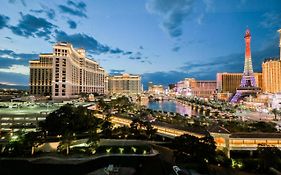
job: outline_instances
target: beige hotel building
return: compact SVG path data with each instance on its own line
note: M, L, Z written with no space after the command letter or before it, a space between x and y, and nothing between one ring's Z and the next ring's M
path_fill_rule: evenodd
M54 99L68 99L78 97L79 94L84 93L96 93L103 94L107 93L107 76L105 70L96 62L86 57L86 53L84 49L74 49L70 43L62 42L57 42L53 47L53 53L43 54L39 54L39 60L30 61L30 93L36 96L50 96Z
M263 84L263 91L267 93L274 93L281 92L281 29L277 31L280 33L280 40L279 44L280 50L280 57L278 58L270 58L265 60L262 64L262 68Z
M263 91L267 93L274 93L281 92L281 60L278 58L269 58L271 59L266 59L262 64L263 85Z
M177 83L175 89L177 94L184 95L182 96L187 96L191 95L204 98L212 98L216 92L216 81L214 80L197 80L193 78L185 78L184 80Z
M229 73L225 72L223 73L217 73L217 87L218 93L235 93L237 88L240 86L243 73ZM262 88L262 73L254 73L255 79L258 87Z
M108 79L108 87L109 91L111 94L128 95L134 95L139 94L142 92L141 77L140 75L135 75L125 74L121 74L123 75L118 75L110 76Z

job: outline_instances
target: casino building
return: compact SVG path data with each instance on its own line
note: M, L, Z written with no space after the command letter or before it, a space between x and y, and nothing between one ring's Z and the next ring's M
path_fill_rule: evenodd
M136 95L141 93L142 91L141 76L139 75L134 75L123 73L125 74L119 75L109 76L108 81L108 87L110 94L123 95Z
M280 93L281 91L281 51L281 29L277 31L280 33L280 40L279 44L280 50L280 57L278 58L269 58L264 60L262 64L263 87L264 91L264 92L271 93Z
M84 49L80 48L76 50L70 43L62 42L57 42L53 47L53 53L41 54L39 56L39 60L33 60L29 62L30 66L30 94L37 96L50 96L54 99L69 99L77 97L82 93L96 93L103 94L107 93L107 75L105 71L97 62L86 57L86 53Z

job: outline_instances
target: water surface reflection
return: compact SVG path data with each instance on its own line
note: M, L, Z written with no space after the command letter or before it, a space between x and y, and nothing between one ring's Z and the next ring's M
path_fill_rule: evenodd
M149 109L161 111L174 112L178 113L182 115L188 114L189 116L194 115L196 115L196 112L191 109L191 106L187 105L185 105L176 101L167 101L163 100L165 101L150 101L147 106Z

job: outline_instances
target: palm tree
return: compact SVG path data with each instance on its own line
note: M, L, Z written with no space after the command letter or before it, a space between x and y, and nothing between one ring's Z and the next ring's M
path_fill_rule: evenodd
M97 134L97 130L95 127L93 130L92 128L89 132L89 137L87 143L88 144L91 151L93 153L96 148L97 148L99 139L100 139L98 133Z
M100 125L100 129L102 130L101 133L102 136L106 138L110 138L112 136L112 132L113 124L108 120L110 119L105 119Z
M69 155L70 150L70 146L74 138L73 133L69 132L66 132L62 137L62 139L60 143L60 147L63 146L61 147L66 148L66 154Z
M28 132L30 133L25 134L23 139L23 143L30 148L31 146L31 155L33 155L35 151L35 147L37 147L41 144L43 143L42 137L41 137L40 133L32 132Z
M146 121L148 122L144 122L145 127L146 131L145 131L148 138L151 139L154 135L155 137L155 135L157 131L157 129L153 128L153 127L150 122Z
M275 108L271 111L274 115L274 120L277 120L277 116L279 113L279 111Z

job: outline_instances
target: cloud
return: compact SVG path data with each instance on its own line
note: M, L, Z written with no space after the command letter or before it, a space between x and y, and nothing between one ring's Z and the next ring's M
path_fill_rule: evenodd
M116 75L121 74L125 72L125 70L121 69L122 70L116 69L111 69L109 74L112 75Z
M21 4L26 7L26 3L25 0L20 0ZM9 3L15 4L16 0L9 0Z
M281 15L279 11L279 13L275 12L267 12L262 15L262 19L260 23L261 26L265 28L273 28L280 27L281 21Z
M56 26L46 20L46 19L34 16L29 14L25 15L21 14L21 18L22 17L19 22L16 26L9 26L9 27L14 34L28 38L28 37L41 38L41 37L45 39L45 40L49 40L53 30Z
M70 34L65 33L64 31L58 30L58 27L50 22L43 18L38 17L38 18L34 16L29 14L25 15L21 14L21 18L19 22L16 26L8 26L8 27L14 34L28 38L29 37L39 38L43 38L46 40L54 39L57 41L64 41L72 43L75 47L81 47L93 54L99 54L103 53L116 54L130 55L133 53L130 51L125 51L119 48L112 48L99 42L93 37L82 33ZM67 21L70 23L70 27L75 27L76 23L71 20Z
M203 0L204 3L206 7L206 10L207 12L214 11L214 4L213 0Z
M142 74L142 82L144 86L145 89L147 89L147 83L151 81L156 84L161 84L166 86L170 84L175 83L187 77L189 77L189 74L185 72L177 71L158 71L160 72L146 73Z
M134 52L128 51L127 51L122 54L124 55L130 55Z
M177 52L179 51L181 47L179 46L175 46L172 50L172 51Z
M19 65L12 65L7 68L0 68L0 72L13 73L27 75L29 75L29 66Z
M77 27L77 23L76 22L72 20L68 20L67 22L70 28L72 29L76 29Z
M129 59L134 60L138 60L143 59L139 56L130 56Z
M57 41L63 41L72 43L75 47L81 47L85 49L89 52L93 54L100 54L104 53L117 54L127 54L132 53L119 49L120 48L115 48L115 49L108 46L100 43L93 37L83 33L78 33L69 35L66 33L62 31L56 31L56 35L55 37Z
M12 38L7 36L5 38L9 40L12 40Z
M86 11L86 4L85 3L81 1L82 2L76 2L69 0L67 2L67 4L72 6L83 11Z
M7 68L13 65L22 65L26 66L28 65L28 61L31 60L38 58L38 54L34 54L20 53L15 53L14 51L10 50L0 50L0 68Z
M193 75L200 74L203 79L205 75L210 74L214 76L215 76L217 72L243 72L244 70L244 53L235 53L233 54L211 58L207 59L209 60L213 60L210 62L200 63L192 63L188 62L183 66L179 68L181 70L189 73ZM278 48L275 44L271 44L262 50L252 52L252 59L253 67L255 72L261 72L261 65L264 59L271 57L278 57L279 52L278 54L279 49Z
M1 15L0 13L0 29L1 29L7 26L7 24L10 18L4 15Z
M118 54L122 53L126 54L128 52L125 52L122 50L118 48L114 48L116 49L110 49L109 53L110 52L112 54ZM106 47L108 47L107 45Z
M86 5L85 3L81 1L82 2L77 2L77 3L73 1L69 0L67 2L67 6L65 5L60 5L58 6L60 10L60 12L72 15L75 16L88 18L87 17L86 13L85 15L86 9Z
M201 13L197 18L196 20L199 25L201 25L205 15L203 14L205 13Z
M147 84L150 80L156 84L162 84L167 86L168 84L175 83L188 77L192 77L201 80L216 80L216 73L221 72L243 72L244 66L244 53L235 53L223 56L210 58L205 60L211 60L213 61L203 62L196 61L196 63L191 62L187 62L184 66L178 68L177 71L164 71L148 73L144 73L142 76L142 80L145 88L147 87ZM271 44L266 47L262 50L252 52L252 57L253 67L255 72L261 72L261 64L265 58L274 57L278 57L279 53L279 47L275 44ZM197 60L196 58L192 60Z
M138 60L142 63L147 63L151 64L152 63L147 60L143 60L148 58L149 57L144 57L142 53L139 51L135 53L131 53L131 54L128 58L128 59L133 60Z
M0 72L0 82L6 82L8 84L15 84L28 85L29 81L29 76L27 75L21 74L10 72Z
M39 14L43 13L50 19L54 19L56 15L55 11L53 9L46 7L48 6L41 5L42 9L38 10L29 10L32 12Z
M178 37L182 35L182 25L184 21L191 12L192 11L192 7L194 0L149 0L146 4L146 9L151 13L159 15L163 20L162 22L162 26L168 33L171 37Z

